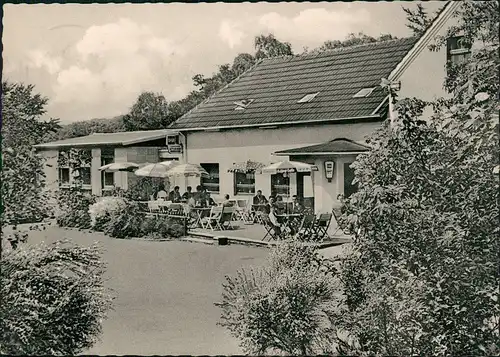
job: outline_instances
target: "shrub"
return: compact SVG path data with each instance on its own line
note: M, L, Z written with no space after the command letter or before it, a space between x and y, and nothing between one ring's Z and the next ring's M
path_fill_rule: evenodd
M154 239L177 238L185 235L185 231L183 222L179 219L168 217L163 217L146 217L141 225L141 231L143 235L149 238Z
M229 329L234 336L240 340L240 344L246 353L255 354L281 353L307 355L312 354L331 353L333 349L332 338L335 329L329 321L330 309L335 303L336 286L331 275L332 271L317 255L314 249L297 243L286 243L273 249L269 259L269 266L250 271L240 270L235 277L226 277L227 281L223 286L224 290L221 303L216 303L222 310L221 325Z
M124 191L124 197L130 200L139 201L148 201L151 195L154 195L158 190L159 184L165 184L166 179L158 178L144 177L140 177L134 184L133 183L125 193ZM165 187L169 187L166 184Z
M112 298L103 283L104 264L100 259L100 248L96 245L86 248L78 247L65 242L57 242L50 245L30 246L24 245L15 250L4 252L0 262L1 272L1 282L0 287L3 302L0 306L0 353L7 355L73 355L84 351L93 345L101 332L101 323L111 305Z
M56 218L57 220L57 224L62 227L71 227L85 229L91 228L91 218L89 212L89 207L95 203L95 197L89 193L77 188L70 188L68 189L63 189L59 190L58 195L59 212Z
M92 228L98 231L102 231L110 219L112 214L124 209L126 207L126 203L124 199L119 197L104 197L97 200L97 202L90 206L89 211L90 216L91 220L91 224Z
M145 217L145 213L141 211L138 203L130 201L125 201L126 203L125 208L110 214L110 218L104 229L104 233L112 237L119 238L129 238L142 236L141 225Z

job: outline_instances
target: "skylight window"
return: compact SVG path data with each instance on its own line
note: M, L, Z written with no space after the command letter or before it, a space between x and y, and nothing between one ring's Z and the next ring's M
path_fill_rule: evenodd
M356 98L368 97L373 92L376 87L373 87L369 88L364 88L357 92L353 97Z
M296 102L299 103L307 103L312 101L319 93L320 92L315 92L317 93L311 93L306 95L298 101Z
M247 108L253 101L254 103L254 99L247 99L239 101L232 103L236 105L235 110L243 110Z

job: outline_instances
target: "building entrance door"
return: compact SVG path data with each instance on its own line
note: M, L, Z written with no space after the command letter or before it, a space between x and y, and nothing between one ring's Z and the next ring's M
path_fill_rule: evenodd
M307 207L314 208L314 199L312 183L311 174L310 172L304 172L302 173L297 173L297 195L299 200L303 200L303 204Z

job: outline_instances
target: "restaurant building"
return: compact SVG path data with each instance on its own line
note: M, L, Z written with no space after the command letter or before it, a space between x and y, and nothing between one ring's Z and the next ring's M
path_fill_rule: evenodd
M100 174L97 167L111 161L155 162L172 159L201 165L211 176L201 179L201 183L218 198L226 194L238 198L249 198L259 189L267 196L274 192L285 196L298 195L311 203L317 212L328 211L338 203L337 196L341 194L348 196L357 190L352 183L354 173L350 165L359 154L370 150L365 138L374 132L388 116L389 95L380 85L382 77L400 86L399 97L416 97L426 100L448 95L443 89L447 60L462 60L471 50L462 46L459 38L450 38L447 46L432 52L427 48L437 36L445 34L458 3L449 1L426 32L419 38L405 38L367 44L323 52L264 59L211 97L174 122L168 129L145 132L99 134L40 145L37 148L52 160L47 177L58 180L53 187L71 182L64 170L54 161L62 148L81 147L91 151L89 190L98 195L113 185L127 188L134 179L131 173ZM232 169L248 160L266 165L283 160L291 160L309 163L317 167L317 171L302 173L267 175L257 171L243 172ZM187 185L195 186L200 184L200 178L189 178L178 183L182 192Z

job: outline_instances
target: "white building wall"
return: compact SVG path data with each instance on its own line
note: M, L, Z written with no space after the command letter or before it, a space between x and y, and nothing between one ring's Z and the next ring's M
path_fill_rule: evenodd
M217 132L208 131L187 133L187 155L189 163L199 164L204 163L219 163L220 183L220 193L214 197L219 198L226 194L233 196L233 174L227 171L234 163L251 160L267 164L288 159L287 157L271 155L276 151L317 144L338 138L346 138L356 141L361 142L376 129L380 126L380 122L367 122L363 123L343 124L329 124L321 125L272 129L252 129L232 130ZM322 160L315 162L321 170L313 173L312 179L315 192L315 204L318 208L329 207L332 202L331 197L336 198L336 188L333 182L325 186L323 175L324 168ZM270 183L270 175L262 174L256 174L256 190L261 189L264 195L269 196L271 192ZM291 176L291 194L296 194L295 177ZM201 181L194 178L188 180L188 184L194 187ZM185 189L184 185L180 185L181 191ZM249 198L245 194L240 198Z

